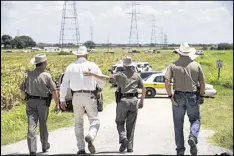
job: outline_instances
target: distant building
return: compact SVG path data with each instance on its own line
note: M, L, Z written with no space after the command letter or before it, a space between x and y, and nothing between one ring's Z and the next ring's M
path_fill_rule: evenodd
M38 47L32 47L32 52L36 51L40 51L41 49Z
M44 47L44 51L47 52L60 52L61 50L61 48L57 47Z

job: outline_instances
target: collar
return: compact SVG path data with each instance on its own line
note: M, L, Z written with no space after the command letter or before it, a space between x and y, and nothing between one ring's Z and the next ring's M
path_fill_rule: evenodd
M76 63L82 63L87 62L86 58L82 57L81 57L74 62Z

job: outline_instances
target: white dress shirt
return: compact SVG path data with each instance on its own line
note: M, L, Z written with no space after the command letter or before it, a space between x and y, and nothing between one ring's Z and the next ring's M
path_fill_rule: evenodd
M69 65L66 70L64 74L63 80L61 85L60 86L60 101L63 102L65 101L65 97L67 93L67 89L69 88L74 91L83 90L89 90L93 91L96 90L96 89L97 84L100 88L104 88L106 81L95 78L97 77L91 76L84 76L83 72L85 71L89 71L97 74L102 75L102 73L98 65L93 62L90 62L85 59L85 58L82 57L77 60Z

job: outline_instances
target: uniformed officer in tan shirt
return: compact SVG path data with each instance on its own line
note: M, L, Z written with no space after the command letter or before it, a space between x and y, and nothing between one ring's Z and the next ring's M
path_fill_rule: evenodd
M179 49L176 50L180 56L178 60L168 66L165 76L165 84L167 92L170 98L172 103L175 138L177 155L184 155L185 150L184 141L183 128L184 120L184 116L187 109L187 113L190 123L190 132L188 140L188 144L190 145L190 153L193 155L197 155L197 147L196 147L198 135L200 128L200 101L203 101L203 96L205 88L205 77L200 64L192 60L189 56L195 53L197 51L186 43L181 44ZM170 83L173 78L174 96L172 95ZM200 95L197 94L197 89L198 83L200 86Z
M39 119L40 129L40 138L42 146L42 151L45 152L50 148L50 144L48 142L48 133L47 126L46 124L49 112L49 108L46 104L46 100L45 100L48 96L48 92L51 92L55 101L56 104L55 109L59 110L59 102L57 90L56 85L52 79L52 75L45 71L47 64L47 60L46 55L42 54L37 54L32 60L31 58L31 63L36 65L36 68L32 71L29 72L25 74L25 77L23 81L20 86L20 89L25 96L27 96L26 106L26 110L28 121L28 128L27 141L30 154L31 155L36 155L37 148L36 129L38 121Z
M116 114L116 120L117 128L119 135L119 142L121 145L119 149L120 152L124 152L127 147L127 152L133 152L133 145L135 126L138 112L138 108L142 108L143 106L144 99L145 95L145 90L142 79L141 78L139 74L134 70L132 61L131 57L126 56L123 60L124 71L119 72L115 74L110 77L103 75L98 75L93 73L85 72L85 74L97 77L98 78L105 80L110 80L112 82L116 81L117 86L121 89L121 97L120 102L117 103ZM138 101L137 92L138 88L142 88L142 94L139 104ZM125 131L125 123L126 121L126 126L127 134Z

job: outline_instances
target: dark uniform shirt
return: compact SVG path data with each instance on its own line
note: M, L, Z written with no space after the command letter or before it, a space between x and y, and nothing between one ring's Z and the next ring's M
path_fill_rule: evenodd
M57 90L55 82L52 79L52 77L50 73L43 71L38 70L40 69L36 69L30 72L26 73L26 75L23 81L20 86L20 90L22 91L26 91L29 95L45 97L49 96L47 94L49 91L52 92L56 90Z
M194 61L189 57L180 57L178 60L173 63L169 65L165 74L165 78L169 80L173 79L174 90L188 92L193 92L197 91L197 85L199 81L203 81L205 77L201 67L199 63Z
M137 88L142 88L144 87L142 79L138 73L133 71L132 69L126 68L124 71L114 74L110 77L110 81L112 82L116 81L117 86L121 88L121 93L135 93L137 92Z

